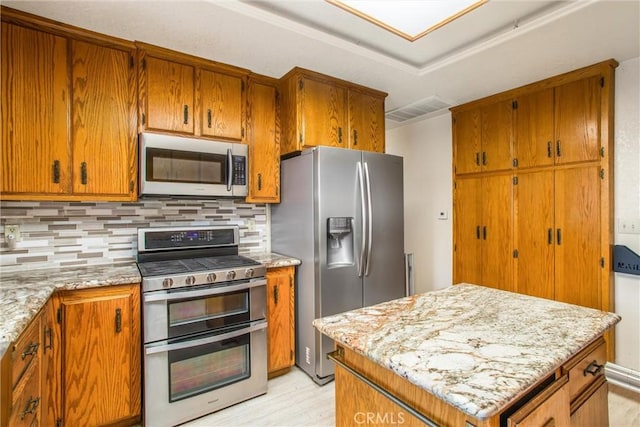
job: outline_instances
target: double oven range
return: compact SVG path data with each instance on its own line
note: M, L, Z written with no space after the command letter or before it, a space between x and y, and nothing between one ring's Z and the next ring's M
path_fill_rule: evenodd
M171 426L188 421L267 392L266 291L265 266L251 259L238 255L239 232L237 226L203 226L197 227L148 228L138 230L138 266L142 276L144 374L144 421L147 426Z

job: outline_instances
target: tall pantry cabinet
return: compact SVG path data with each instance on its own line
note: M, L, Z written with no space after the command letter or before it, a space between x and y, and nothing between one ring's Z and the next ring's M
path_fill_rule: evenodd
M611 271L613 188L613 104L615 60L610 60L452 108L454 192L454 283L469 282L613 312L613 281ZM608 335L608 355L613 358L612 334Z

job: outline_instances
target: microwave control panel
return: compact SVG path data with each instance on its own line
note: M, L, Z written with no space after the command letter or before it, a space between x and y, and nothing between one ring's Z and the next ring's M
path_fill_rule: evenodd
M233 156L233 185L246 185L246 156Z

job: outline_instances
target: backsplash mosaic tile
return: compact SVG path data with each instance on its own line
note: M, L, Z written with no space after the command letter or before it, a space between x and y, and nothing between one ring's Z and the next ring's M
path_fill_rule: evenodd
M238 225L240 233L240 253L246 255L270 250L270 241L267 206L250 204L231 199L204 200L144 199L136 202L111 203L63 202L40 202L0 201L0 268L2 272L10 272L19 270L71 266L93 265L134 261L137 248L137 229L141 227L206 225ZM5 225L20 225L20 241L16 243L14 249L10 250L4 237Z

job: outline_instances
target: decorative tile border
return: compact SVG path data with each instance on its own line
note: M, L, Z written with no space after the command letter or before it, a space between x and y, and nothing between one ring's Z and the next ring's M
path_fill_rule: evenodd
M40 202L0 201L0 267L3 273L27 269L106 264L133 261L137 250L137 229L141 227L162 226L211 225L238 225L240 233L240 254L261 253L268 250L270 235L266 205L255 205L232 199L200 200L144 199L136 202L114 203L62 202ZM9 250L4 237L5 224L19 224L21 239L13 250Z

